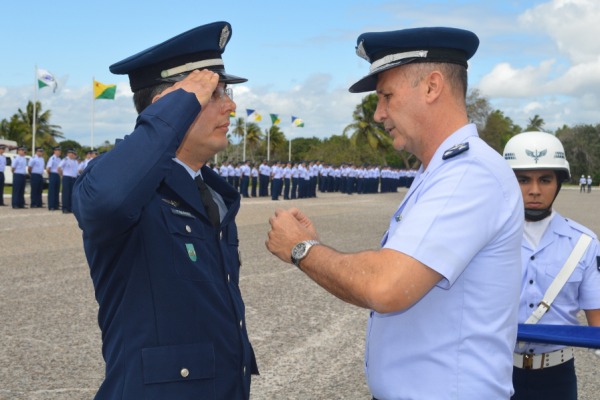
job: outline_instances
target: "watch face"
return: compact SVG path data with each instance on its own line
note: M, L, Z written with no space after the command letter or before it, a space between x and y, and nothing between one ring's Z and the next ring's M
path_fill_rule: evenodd
M303 256L306 248L306 244L303 242L300 243L294 247L292 252L293 258L297 259Z

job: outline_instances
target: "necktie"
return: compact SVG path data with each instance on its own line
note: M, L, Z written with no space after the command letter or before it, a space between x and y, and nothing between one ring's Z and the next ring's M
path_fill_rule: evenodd
M220 216L218 207L214 200L210 191L208 187L203 180L201 176L196 176L195 181L200 193L201 200L207 212L209 220L214 227L218 227L220 224Z

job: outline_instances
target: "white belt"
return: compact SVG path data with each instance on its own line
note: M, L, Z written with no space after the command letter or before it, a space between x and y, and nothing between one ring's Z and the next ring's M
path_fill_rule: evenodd
M568 361L574 358L574 351L573 347L565 347L565 348L548 353L536 354L525 354L513 353L513 365L518 368L527 369L541 369L556 366Z

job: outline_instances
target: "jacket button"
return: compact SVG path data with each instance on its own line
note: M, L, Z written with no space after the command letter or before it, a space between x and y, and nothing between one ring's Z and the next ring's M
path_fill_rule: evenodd
M183 378L187 378L189 375L189 370L186 368L182 368L180 372L180 373Z
M221 230L219 234L219 239L222 240L223 238L223 233Z
M192 231L190 226L188 225L187 224L185 228L186 232L191 233L191 231Z

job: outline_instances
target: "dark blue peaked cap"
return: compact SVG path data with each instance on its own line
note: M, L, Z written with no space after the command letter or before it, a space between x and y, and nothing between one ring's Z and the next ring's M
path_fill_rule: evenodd
M466 30L444 27L426 27L384 32L373 32L363 33L358 37L356 51L358 55L371 63L370 73L351 86L349 91L353 93L372 91L376 89L377 77L380 72L405 64L419 62L441 62L459 64L467 67L467 62L475 53L479 45L479 38L473 33Z
M130 85L133 92L164 82L174 82L182 80L189 72L199 69L209 69L219 74L221 82L233 84L246 82L247 79L232 75L226 73L221 55L230 39L232 31L231 25L226 22L216 22L200 26L185 32L168 40L129 57L110 66L110 71L115 74L129 74Z

